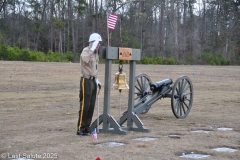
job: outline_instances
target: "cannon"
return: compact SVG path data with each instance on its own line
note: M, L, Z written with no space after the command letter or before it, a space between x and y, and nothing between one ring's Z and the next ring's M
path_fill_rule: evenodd
M141 73L135 77L135 82L134 103L133 112L137 115L142 114L146 114L154 103L162 98L171 98L171 108L173 113L176 118L185 118L189 113L192 107L193 99L193 86L191 80L186 76L182 76L176 80L173 86L170 85L174 83L173 82L171 78L164 79L164 80L153 83L152 82L150 78L147 74ZM127 119L126 115L127 111L126 111L120 119L118 124L122 125Z

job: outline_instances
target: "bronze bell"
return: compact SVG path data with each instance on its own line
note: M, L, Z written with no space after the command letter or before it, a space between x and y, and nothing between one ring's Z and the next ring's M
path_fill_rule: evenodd
M126 82L126 74L123 72L119 72L115 74L115 81L113 85L113 88L116 89L120 90L125 89L129 89L129 87L127 83Z

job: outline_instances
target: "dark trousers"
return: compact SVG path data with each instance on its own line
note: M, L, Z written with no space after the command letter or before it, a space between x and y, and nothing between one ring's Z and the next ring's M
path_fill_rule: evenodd
M94 111L95 104L96 98L97 86L95 80L91 80L86 78L81 77L80 82L79 99L80 97L80 106L78 122L78 126L77 130L86 129L88 129L91 123Z

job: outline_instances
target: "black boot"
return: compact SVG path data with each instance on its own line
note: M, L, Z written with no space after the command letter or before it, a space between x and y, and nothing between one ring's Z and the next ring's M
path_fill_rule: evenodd
M85 131L87 134L90 133L90 128L88 126L86 129L85 127Z
M80 129L82 130L77 131L77 135L87 136L86 135L88 134L85 129Z

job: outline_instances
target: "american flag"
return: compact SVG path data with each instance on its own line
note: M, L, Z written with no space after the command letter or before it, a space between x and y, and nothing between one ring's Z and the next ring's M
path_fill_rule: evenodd
M92 133L92 139L95 140L97 139L97 135L96 128L92 131L91 135Z
M113 14L109 14L108 21L108 28L110 29L114 29L117 21L117 15Z

